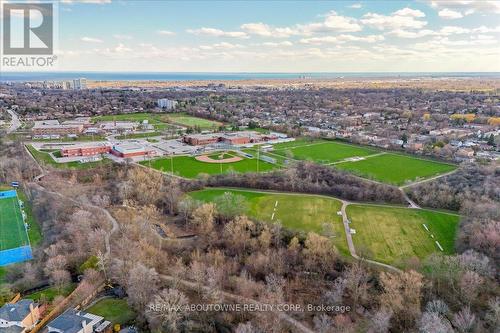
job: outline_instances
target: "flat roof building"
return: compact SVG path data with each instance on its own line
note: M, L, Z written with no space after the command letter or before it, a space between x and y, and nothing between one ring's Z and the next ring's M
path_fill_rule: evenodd
M63 157L86 156L91 156L108 153L111 151L111 145L104 143L98 143L96 144L83 144L71 146L63 147L61 150L61 154Z
M51 135L56 134L60 135L75 134L80 134L84 128L83 124L60 124L58 120L46 120L42 121L36 121L32 129L32 133L35 135Z
M123 143L114 145L111 151L113 155L124 158L128 158L140 156L152 156L156 154L156 151L153 150L136 143L132 143L126 142L128 143Z

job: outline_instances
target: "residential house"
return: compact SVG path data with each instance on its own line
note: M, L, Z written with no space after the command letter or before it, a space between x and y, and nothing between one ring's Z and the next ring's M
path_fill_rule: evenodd
M47 324L48 333L93 333L96 328L100 326L103 321L103 317L81 311L74 309L69 309Z
M38 305L33 300L27 299L23 299L13 304L10 303L6 304L0 308L0 333L21 333L26 332L32 328L38 321L40 317L39 309Z

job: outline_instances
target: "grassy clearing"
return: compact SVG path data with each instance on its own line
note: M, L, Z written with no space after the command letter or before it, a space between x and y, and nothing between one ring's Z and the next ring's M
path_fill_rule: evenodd
M171 160L173 163L174 174L187 178L194 178L201 174L211 174L229 173L233 172L237 173L256 172L262 172L269 171L277 167L272 164L254 159L245 158L241 161L230 163L209 163L197 161L193 156L177 156L172 158L162 158L149 161L141 161L140 164L165 172L171 172Z
M165 115L163 119L167 122L183 126L190 127L199 127L203 129L210 129L217 128L223 124L223 123L215 121L205 119L191 116L184 113L170 113L172 114Z
M61 169L87 169L95 167L112 163L112 161L105 158L100 161L94 162L81 163L77 161L70 162L64 163L57 163L52 157L49 153L36 150L33 146L27 144L27 148L36 160L41 164L45 166L50 166Z
M97 116L92 118L92 122L113 121L121 121L142 122L146 119L150 125L152 125L158 130L169 128L171 127L165 120L165 114L159 113L147 113L143 112L141 113L119 114L113 115L109 115Z
M39 291L23 296L23 298L27 298L39 302L40 300L45 301L49 303L53 301L55 297L60 296L67 296L76 288L77 284L75 283L71 283L59 290L58 288L53 287L49 287Z
M299 160L307 160L317 162L315 163L327 164L340 161L346 158L358 156L359 157L371 155L377 153L377 150L369 149L364 147L351 145L334 141L320 140L309 141L304 139L297 141L284 143L275 145L273 153L280 155L287 156Z
M361 176L379 181L397 185L401 185L413 181L430 177L451 171L457 168L453 165L428 160L420 159L409 156L388 153L372 157L359 161L336 164L334 167L346 170Z
M105 319L110 321L114 324L118 324L123 325L130 323L135 319L136 315L132 309L128 305L126 299L104 298L93 305L86 310L87 312L104 317Z
M255 192L248 190L244 190L224 189L219 188L215 189L206 189L190 193L193 198L198 200L207 202L212 201L217 197L228 192L244 196L247 201L248 207L247 215L261 221L271 223L280 221L284 227L292 230L306 233L309 232L315 232L321 234L324 232L324 224L330 224L333 232L333 242L338 249L343 254L348 255L348 250L341 216L336 215L341 207L341 202L333 198L312 195L300 194L272 193Z
M441 251L435 243L436 239L444 249L443 253L448 254L454 253L454 242L459 220L459 216L434 211L366 205L356 205L347 206L347 213L351 223L351 227L357 231L352 237L357 250L368 250L368 258L386 263L401 266L404 261L412 257L423 259L433 253ZM428 233L422 224L426 224L430 231Z

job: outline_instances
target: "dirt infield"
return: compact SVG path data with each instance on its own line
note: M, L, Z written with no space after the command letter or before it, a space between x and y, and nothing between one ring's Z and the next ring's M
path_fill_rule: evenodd
M243 160L243 158L238 156L232 156L234 157L218 160L213 159L206 155L199 155L201 156L196 156L195 158L197 161L209 163L232 163L237 162Z

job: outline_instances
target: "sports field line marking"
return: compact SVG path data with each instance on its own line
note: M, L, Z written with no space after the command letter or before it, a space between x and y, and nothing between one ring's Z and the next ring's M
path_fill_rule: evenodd
M369 158L384 155L389 153L386 152L382 152L374 154L365 156L356 156L350 157L343 159L343 160L325 164L326 165L334 165L342 163L347 163L351 162L353 163L364 160ZM355 158L357 157L362 158L359 160L348 160L351 158Z
M306 147L318 145L324 144L329 142L315 142L317 143L313 143L302 145L290 146L281 148L273 149L274 151L278 151L290 149L295 149L301 147Z
M24 231L26 238L27 244L23 244L23 246L27 246L26 245L31 247L29 236L28 232L27 227L22 216L22 212L21 208L19 204L19 198L16 190L16 195L14 205L16 209L19 214L17 214L16 215L16 219L18 222L19 224L19 215L21 216L21 228L25 230ZM20 231L19 229L20 233L22 233L21 229Z
M273 211L271 218L271 220L274 220L275 213Z
M436 244L441 251L445 251L444 250L438 241L435 241Z
M275 203L275 209L277 207L278 203L277 199Z

